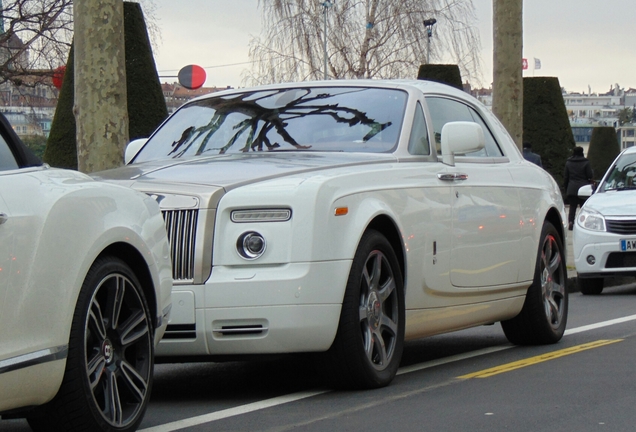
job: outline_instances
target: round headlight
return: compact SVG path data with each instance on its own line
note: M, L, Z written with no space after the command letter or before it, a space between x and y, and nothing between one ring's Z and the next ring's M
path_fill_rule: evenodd
M237 241L237 250L240 256L246 259L251 260L259 258L265 252L266 246L266 242L263 236L259 233L251 231L250 232L246 232L240 235Z

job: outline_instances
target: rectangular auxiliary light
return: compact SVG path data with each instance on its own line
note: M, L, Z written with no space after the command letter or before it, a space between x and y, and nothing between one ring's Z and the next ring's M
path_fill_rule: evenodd
M291 216L291 209L250 209L248 210L235 210L231 212L231 218L232 222L237 223L262 222L282 222L290 220Z

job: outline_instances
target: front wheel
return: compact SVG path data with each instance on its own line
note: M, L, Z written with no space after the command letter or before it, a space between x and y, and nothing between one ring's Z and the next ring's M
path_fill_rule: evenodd
M393 249L385 237L377 231L371 230L364 234L356 252L352 265L346 288L337 335L329 352L333 369L337 377L336 386L354 389L363 389L383 387L389 384L397 373L403 350L405 311L402 275L398 261Z
M604 278L581 278L577 277L577 282L581 293L585 295L598 295L602 293L604 286Z
M38 409L28 420L33 431L82 431L127 432L136 430L144 415L151 391L154 356L153 331L148 306L140 284L128 265L115 257L104 257L98 259L90 269L83 284L73 316L65 374L60 390L52 401Z
M523 307L519 315L509 320L500 322L505 334L509 341L515 344L526 345L549 344L558 342L562 337L566 327L568 307L568 294L566 288L567 274L563 252L563 246L561 238L557 231L551 223L545 222L542 231L538 252L533 283L528 289Z

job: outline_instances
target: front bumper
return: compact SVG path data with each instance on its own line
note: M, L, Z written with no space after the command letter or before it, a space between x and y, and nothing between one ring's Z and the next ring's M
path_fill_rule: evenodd
M582 278L601 277L624 276L636 276L636 250L630 251L621 251L621 239L636 239L636 236L623 235L605 232L595 232L583 229L577 226L573 232L573 244L575 265L578 276Z
M337 330L345 287L351 266L350 260L308 263L295 263L276 266L214 267L208 281L202 285L174 285L173 290L173 307L167 331L156 350L156 355L160 357L176 357L220 355L268 354L326 351L331 346Z

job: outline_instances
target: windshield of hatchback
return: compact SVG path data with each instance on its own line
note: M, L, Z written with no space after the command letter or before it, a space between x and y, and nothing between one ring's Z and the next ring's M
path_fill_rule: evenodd
M636 182L634 178L636 175L636 154L634 153L622 155L610 169L609 174L601 187L601 191L615 190L636 189Z
M134 163L158 159L252 152L291 151L326 151L379 153L392 151L396 147L406 105L407 93L399 90L355 87L308 88L248 91L196 101L183 106L154 134L135 158Z

